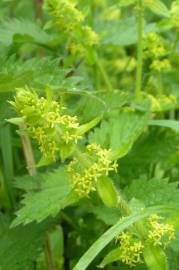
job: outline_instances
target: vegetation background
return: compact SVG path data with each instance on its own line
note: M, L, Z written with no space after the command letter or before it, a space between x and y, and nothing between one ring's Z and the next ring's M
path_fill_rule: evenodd
M179 1L160 0L0 0L0 240L0 270L78 270L103 268L109 270L117 269L156 270L179 270L179 191L178 187L179 169L179 120L179 41Z

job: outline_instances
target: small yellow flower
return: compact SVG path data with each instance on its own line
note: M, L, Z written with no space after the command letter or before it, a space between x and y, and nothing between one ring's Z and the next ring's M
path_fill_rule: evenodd
M173 225L162 223L160 221L161 217L157 215L152 215L149 219L149 224L150 228L148 234L148 238L151 243L155 246L162 246L162 244L165 248L174 238L175 240L175 231Z
M127 232L123 232L117 237L117 241L121 242L120 243L121 254L119 258L122 262L130 266L131 267L133 267L143 262L141 255L142 255L144 247L141 241L140 240L136 240L131 233Z
M76 158L73 160L71 162L68 166L69 177L71 181L72 186L77 194L80 196L88 196L90 192L95 191L96 187L95 186L98 178L104 175L108 175L110 171L116 171L117 169L117 164L116 162L112 162L109 158L110 154L110 151L106 149L102 149L99 145L93 144L91 144L86 147L86 153L81 155L80 158L83 160L79 160Z
M65 108L62 105L55 101L49 101L43 97L39 97L34 91L27 89L19 89L16 94L15 101L10 103L15 107L16 110L24 120L28 131L30 136L38 142L39 149L42 154L42 156L49 159L55 161L57 154L60 150L61 145L77 143L78 139L81 138L78 134L78 129L79 125L77 121L77 117L73 117L65 114L63 112Z

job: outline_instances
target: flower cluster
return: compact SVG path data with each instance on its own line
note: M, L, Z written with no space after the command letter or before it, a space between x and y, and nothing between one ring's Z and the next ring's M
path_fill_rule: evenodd
M173 226L169 224L165 224L160 222L161 217L157 215L152 215L149 219L149 224L150 228L148 234L148 238L151 243L155 246L162 246L166 247L171 241L171 240L175 239L175 231Z
M90 47L99 43L99 38L97 34L92 30L92 28L83 24L84 20L84 17L81 11L77 9L77 8L74 2L70 0L46 0L46 7L49 13L52 18L53 22L59 29L59 30L68 35L68 46L72 53L77 54L75 53L80 53L80 55L86 54L85 53L87 45L88 46Z
M170 61L166 58L165 58L167 55L167 50L164 41L158 34L154 33L151 33L147 34L144 40L144 55L146 59L151 59L152 63L151 62L150 68L155 71L162 72L167 72L171 70L171 66Z
M162 60L155 60L151 63L150 68L153 70L155 70L159 72L163 72L161 71L167 72L171 70L171 64L169 60L167 59L163 59L165 60L160 61Z
M143 262L143 252L146 244L150 243L151 245L156 246L161 246L165 248L168 244L169 245L172 240L175 239L175 231L173 225L172 225L165 223L160 223L161 217L155 214L155 215L150 216L146 221L145 232L145 236L142 240L140 239L131 231L122 232L121 234L116 237L116 243L120 243L120 253L119 260L120 260L124 263L132 267L137 265L138 264Z
M56 155L59 151L61 145L67 145L71 143L76 143L79 138L78 132L78 124L77 119L78 118L63 114L64 109L65 109L62 105L55 101L49 100L43 97L39 97L36 92L25 89L19 89L16 94L15 101L10 103L14 106L16 110L24 120L25 125L28 132L30 136L38 142L39 148L44 158L54 161L56 159Z
M84 18L82 13L76 8L74 3L72 1L66 0L46 0L46 7L49 13L53 20L54 24L62 30L66 32L70 32L71 31L82 22L83 22Z
M150 94L144 93L144 97L148 99L151 103L151 107L152 111L158 111L167 110L177 105L178 102L177 101L176 97L172 95L166 96L168 95L163 95L157 96L157 98Z
M68 167L68 172L70 175L71 183L73 187L75 192L80 196L82 197L84 196L88 196L91 191L95 191L96 189L95 185L97 181L98 178L104 175L108 175L110 171L116 171L117 167L117 163L110 160L110 150L103 149L99 146L94 144L91 144L86 147L86 153L77 155L71 162Z
M121 249L120 260L131 267L136 266L136 264L142 263L143 261L141 256L143 252L144 247L141 241L137 239L135 239L133 235L131 233L127 232L123 232L117 237L117 241L119 241L121 246Z

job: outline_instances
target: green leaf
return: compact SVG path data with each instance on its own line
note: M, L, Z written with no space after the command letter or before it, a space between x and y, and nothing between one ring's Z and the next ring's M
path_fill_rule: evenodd
M25 269L32 264L32 263L39 255L43 248L43 242L46 230L49 228L49 224L47 222L39 224L32 223L26 226L19 226L13 229L9 229L9 221L4 217L0 215L0 240L1 238L0 245L0 270L14 270Z
M102 117L102 116L103 115L99 116L93 119L89 122L82 125L78 128L78 135L82 135L84 134L94 127L101 121Z
M108 253L98 267L100 268L104 268L106 265L116 261L119 261L121 253L121 249L120 247L115 249L114 249Z
M94 213L96 216L96 218L102 221L107 225L113 225L118 222L118 221L121 216L119 210L120 209L114 208L109 208L105 206L93 206L90 210L90 212Z
M38 176L43 178L40 182L40 186L39 190L34 191L30 191L27 193L22 201L23 206L17 213L17 218L13 221L12 226L16 226L22 223L25 224L35 221L40 222L49 216L53 216L57 215L60 209L75 201L76 197L71 192L71 188L68 180L66 171L64 167L60 167L60 168L52 172L41 175Z
M117 207L118 201L118 196L117 191L112 181L109 177L103 176L104 177L100 177L97 181L97 191L100 197L104 204L108 207L113 208Z
M113 110L119 109L123 106L130 103L133 99L133 97L130 93L117 90L113 90L113 91L101 93L100 98L104 101L106 108L106 110L110 111Z
M120 0L118 5L120 6L118 7L126 7L131 5L135 3L137 1L135 0Z
M170 13L167 7L163 2L164 1L156 0L144 0L144 5L148 8L154 13L158 15L163 16L168 18L170 17Z
M137 139L147 126L148 118L148 114L143 113L139 112L129 111L121 111L118 116L111 117L107 122L106 120L102 121L101 126L97 128L93 132L89 134L89 142L98 144L105 148L111 149L112 154L111 155L112 159L120 158L124 156L128 153L136 139Z
M154 206L156 207L151 207L144 210L140 213L134 214L122 219L116 224L106 231L87 251L80 259L77 264L76 264L72 270L85 270L94 259L102 250L103 248L109 244L114 237L115 237L127 228L136 222L146 217L151 215L151 214L163 212L178 211L178 210L164 206Z
M0 43L7 46L11 45L14 41L19 42L33 42L39 44L44 44L44 45L50 42L51 38L46 32L42 30L38 24L34 22L22 19L10 19L12 20L4 21L0 26Z
M129 17L122 19L118 21L101 22L97 22L96 27L96 32L98 32L101 37L101 43L104 45L128 46L137 43L137 21L136 17L132 16L134 17ZM150 32L155 32L157 31L157 27L155 23L148 24L144 23L143 35L144 35Z
M169 168L173 168L174 164L178 164L178 158L176 154L177 148L179 144L179 137L170 129L165 129L156 127L148 128L148 131L144 133L134 145L129 154L120 160L120 168L119 173L122 178L125 179L125 183L129 179L130 183L132 179L138 179L142 175L150 175L151 166L160 166L163 172Z
M24 121L22 117L14 117L16 118L11 118L7 120L9 123L16 125L19 125L17 126L24 124Z
M169 128L173 129L178 132L179 130L179 121L171 120L150 120L149 123L149 125L156 126L166 127Z
M150 245L146 247L145 248L143 254L144 255L144 259L146 263L149 270L166 270L170 269L168 267L167 258L165 253L161 247L150 246Z
M167 179L154 179L156 178L149 180L141 179L132 181L132 184L127 187L124 191L128 199L130 200L133 198L135 198L141 201L147 206L149 206L159 204L161 205L164 204L179 206L179 202L178 197L179 199L179 194L178 183L175 182L169 183Z

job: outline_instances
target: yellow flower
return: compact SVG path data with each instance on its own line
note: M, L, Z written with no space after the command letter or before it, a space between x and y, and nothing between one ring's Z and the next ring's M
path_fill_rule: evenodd
M69 177L73 188L76 193L80 196L88 196L90 192L95 191L96 189L95 184L96 186L97 179L103 175L107 175L112 171L116 171L117 169L117 164L116 162L112 162L109 157L110 155L110 150L104 149L102 149L99 145L93 144L91 144L86 147L86 153L84 154L80 154L80 156L72 160L70 164L68 166Z
M120 243L121 254L119 259L124 263L132 267L136 266L138 264L143 262L141 257L144 247L141 241L140 240L136 240L131 233L127 232L123 232L117 237L117 241L121 242Z
M65 114L63 112L65 108L62 105L55 101L49 101L43 97L39 97L34 91L27 89L19 89L16 94L15 101L10 103L15 107L17 111L24 120L26 126L30 136L38 142L39 149L43 156L44 157L50 160L55 161L57 153L60 151L60 147L65 145L76 143L80 137L78 134L78 129L79 125L77 121L77 117L73 117Z
M155 246L162 246L162 244L165 248L171 241L171 240L175 239L175 231L173 225L162 223L160 221L161 217L157 215L152 215L149 219L149 224L150 228L148 234L148 238L151 243Z

